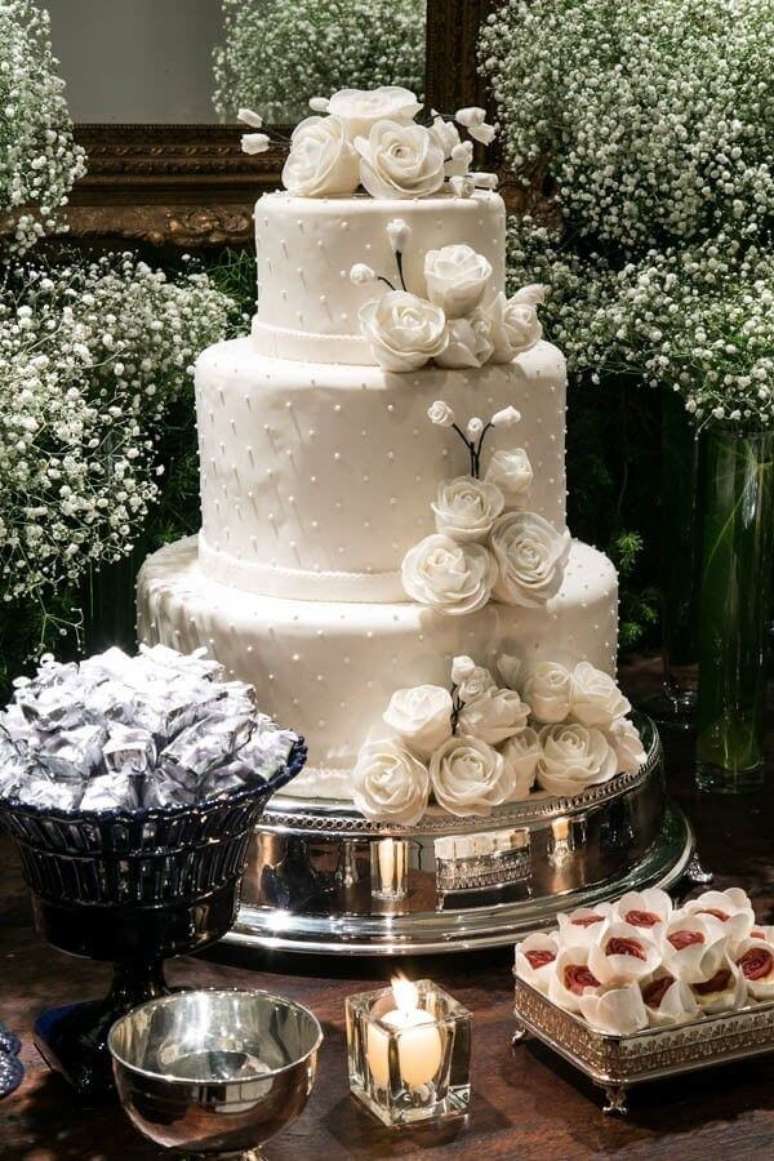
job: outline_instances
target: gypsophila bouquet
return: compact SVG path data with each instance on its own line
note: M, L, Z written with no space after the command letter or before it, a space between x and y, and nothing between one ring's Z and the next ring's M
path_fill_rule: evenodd
M629 264L615 276L616 293L589 321L589 346L605 351L608 369L639 372L651 386L664 385L682 393L687 411L700 423L729 421L743 430L761 430L774 426L774 259L768 251L755 247L742 248L736 240L722 234L695 247L650 253L637 264Z
M306 95L349 87L369 89L382 84L400 85L420 92L424 84L425 0L223 0L224 40L213 56L216 85L214 105L222 119L235 119L239 107L259 108L266 122L292 122L307 114Z
M175 283L129 254L105 257L87 265L17 268L0 288L0 582L5 602L21 598L43 602L56 585L78 581L91 566L125 557L157 493L159 468L154 452L158 431L168 405L188 386L190 366L200 349L223 336L231 301L213 289L204 275L192 273Z
M481 58L499 106L508 161L528 184L543 166L554 183L561 212L574 232L628 252L710 234L723 224L752 239L771 221L774 206L774 105L770 98L774 56L774 0L630 0L625 5L603 0L511 0L488 19L481 41Z
M67 202L72 185L85 171L83 150L75 144L64 94L64 83L55 72L57 62L52 55L49 16L30 0L4 0L0 5L0 208L0 232L12 234L11 247L17 251L27 250L47 231L57 226L57 213Z

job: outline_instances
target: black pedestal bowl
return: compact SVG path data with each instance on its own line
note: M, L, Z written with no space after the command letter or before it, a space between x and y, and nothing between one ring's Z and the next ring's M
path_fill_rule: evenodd
M225 936L235 920L250 837L269 798L303 769L307 748L298 741L285 764L269 781L188 806L127 811L69 813L26 805L12 799L0 800L0 818L19 849L25 881L31 892L36 929L54 947L71 954L114 963L113 985L106 998L44 1011L35 1023L35 1044L49 1065L63 1074L81 1096L95 1099L114 1092L107 1036L114 1021L139 1004L169 992L162 969L163 959L197 951Z

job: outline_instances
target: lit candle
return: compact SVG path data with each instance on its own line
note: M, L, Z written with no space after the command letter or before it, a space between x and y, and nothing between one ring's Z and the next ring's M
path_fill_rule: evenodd
M367 1036L367 1058L372 1077L379 1088L389 1088L389 1052L390 1036L386 1029L401 1033L397 1038L399 1070L402 1082L407 1088L417 1088L430 1082L437 1074L441 1063L443 1050L440 1030L432 1014L418 1007L418 993L414 983L397 977L391 984L396 1007L380 1017L380 1023L369 1021Z

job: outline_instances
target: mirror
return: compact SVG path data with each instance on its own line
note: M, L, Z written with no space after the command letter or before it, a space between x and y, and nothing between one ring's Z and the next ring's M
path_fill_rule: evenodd
M82 124L209 124L235 121L239 106L260 110L268 124L292 124L309 114L307 98L343 87L372 87L378 84L402 84L419 93L424 92L426 0L350 0L166 0L41 0L50 11L54 49L60 60L73 120Z

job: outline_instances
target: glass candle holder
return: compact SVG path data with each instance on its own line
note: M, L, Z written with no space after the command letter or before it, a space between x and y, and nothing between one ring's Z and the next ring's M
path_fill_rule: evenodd
M352 1093L385 1125L395 1127L465 1115L470 1101L470 1055L471 1013L431 980L417 981L395 980L391 987L348 997L346 1004L349 1082Z

